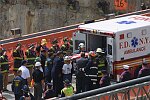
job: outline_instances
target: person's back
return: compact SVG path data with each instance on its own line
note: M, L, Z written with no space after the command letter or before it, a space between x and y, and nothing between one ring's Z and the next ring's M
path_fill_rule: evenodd
M148 68L142 68L139 72L139 73L138 77L142 77L150 75L150 69Z
M120 81L122 82L130 80L132 75L131 74L129 71L125 71L122 75L122 77Z

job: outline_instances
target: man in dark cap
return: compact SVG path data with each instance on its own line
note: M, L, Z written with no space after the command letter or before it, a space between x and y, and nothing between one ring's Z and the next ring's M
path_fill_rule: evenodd
M21 65L21 63L24 58L24 53L22 49L21 48L21 43L18 43L15 50L13 51L14 65L14 72L15 76L18 69Z
M142 77L150 75L150 69L148 64L145 59L142 64L142 68L139 72L138 77Z
M21 68L20 66L18 70L21 70L22 72L21 78L22 76L23 78L26 82L26 84L27 86L29 82L30 84L30 76L29 69L25 66L27 66L27 60L23 60L21 64Z
M18 100L38 100L34 98L34 97L30 92L30 90L28 86L26 85L24 85L22 90L23 92L23 96L19 98L21 99Z
M63 57L63 52L62 51L58 51L56 57L54 58L52 71L51 74L53 81L53 86L56 93L56 95L57 97L59 93L60 95L61 91L62 87L63 89L63 81L62 72L62 68L64 64Z
M53 85L54 84L50 83L45 84L47 85L47 89L44 93L44 99L49 99L55 97L55 91L53 89Z

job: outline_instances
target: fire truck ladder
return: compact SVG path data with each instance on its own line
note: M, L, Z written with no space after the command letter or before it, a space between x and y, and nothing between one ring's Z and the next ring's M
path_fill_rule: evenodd
M144 77L132 80L129 81L116 84L101 88L85 92L77 94L76 94L71 97L60 98L59 100L150 100L150 76L145 76L147 77Z

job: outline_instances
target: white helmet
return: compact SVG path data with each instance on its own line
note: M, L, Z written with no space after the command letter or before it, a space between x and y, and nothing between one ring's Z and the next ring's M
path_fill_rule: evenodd
M35 65L36 66L41 66L41 63L40 62L36 62Z
M104 53L101 48L97 48L96 52L99 53Z
M80 43L79 46L79 47L84 48L85 47L84 43Z
M127 65L123 65L124 70L125 69L129 69L129 66Z
M64 60L70 60L70 57L69 56L65 56Z

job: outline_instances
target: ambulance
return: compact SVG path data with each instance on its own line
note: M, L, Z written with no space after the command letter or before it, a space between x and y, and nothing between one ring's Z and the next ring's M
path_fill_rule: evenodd
M119 80L120 75L123 71L123 65L128 65L130 66L130 70L133 74L135 69L142 63L143 59L145 59L149 64L150 62L150 17L146 16L138 15L133 15L129 16L112 19L96 22L85 24L79 25L78 29L73 35L73 42L74 46L73 49L74 51L78 49L78 44L80 43L84 43L85 45L86 51L90 51L92 50L96 51L97 48L101 48L105 49L106 53L106 56L108 64L108 70L110 75L111 73L118 82Z

